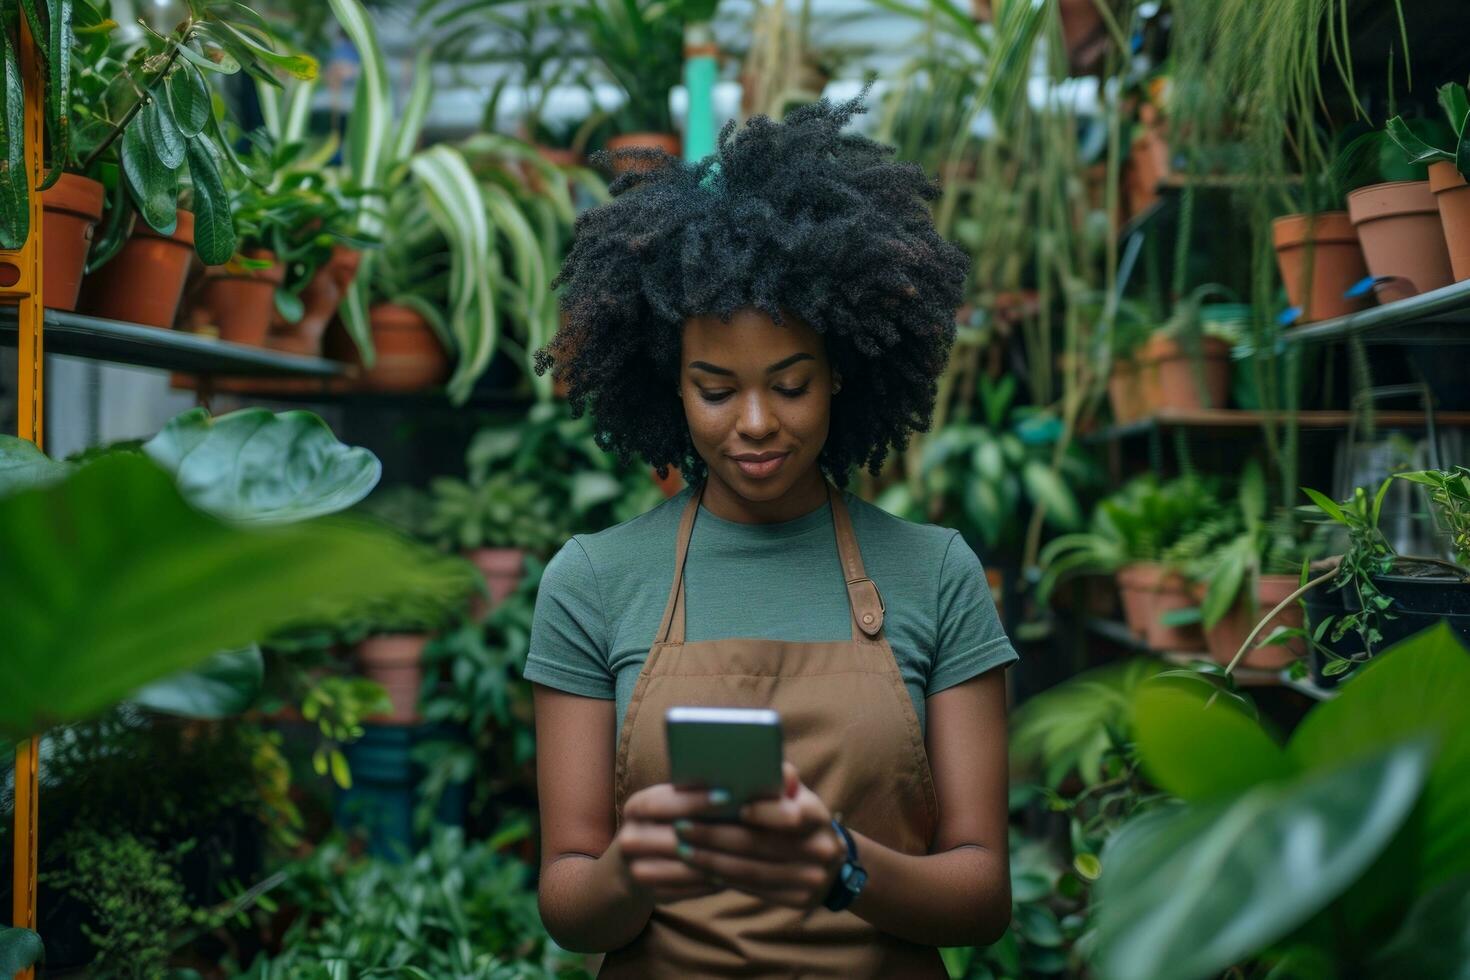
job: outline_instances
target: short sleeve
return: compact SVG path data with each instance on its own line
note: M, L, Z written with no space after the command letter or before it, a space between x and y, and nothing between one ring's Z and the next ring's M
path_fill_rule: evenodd
M937 604L935 653L925 695L931 696L997 667L1008 665L1018 658L1001 625L994 601L978 557L957 531L949 541L941 567Z
M535 605L529 650L523 675L527 680L578 695L609 699L614 698L615 682L608 665L606 626L595 569L582 545L573 537L549 562L543 574Z

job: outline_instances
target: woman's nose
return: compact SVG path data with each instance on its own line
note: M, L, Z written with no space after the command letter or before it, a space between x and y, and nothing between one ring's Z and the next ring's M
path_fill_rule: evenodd
M737 423L737 431L743 437L753 441L763 440L775 432L780 427L775 413L762 393L752 393L743 400Z

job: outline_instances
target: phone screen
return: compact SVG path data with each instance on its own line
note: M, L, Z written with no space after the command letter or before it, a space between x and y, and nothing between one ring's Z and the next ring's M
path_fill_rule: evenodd
M666 717L671 782L678 787L719 788L730 792L732 803L709 813L710 819L738 819L739 806L752 800L779 797L782 787L781 769L783 745L779 714L772 710L693 707L676 707L668 709Z

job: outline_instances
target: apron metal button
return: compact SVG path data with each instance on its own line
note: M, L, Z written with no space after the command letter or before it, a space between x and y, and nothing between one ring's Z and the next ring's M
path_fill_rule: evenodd
M874 618L872 614L863 614L862 621L866 624L871 624Z

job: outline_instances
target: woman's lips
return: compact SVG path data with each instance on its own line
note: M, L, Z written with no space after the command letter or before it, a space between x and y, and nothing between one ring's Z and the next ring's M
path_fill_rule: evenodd
M776 473L788 457L790 453L783 453L762 459L744 459L732 457L746 477L760 479L768 477Z

